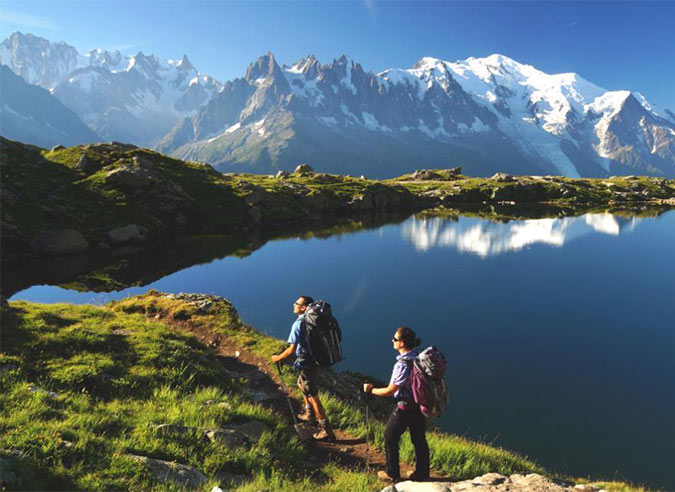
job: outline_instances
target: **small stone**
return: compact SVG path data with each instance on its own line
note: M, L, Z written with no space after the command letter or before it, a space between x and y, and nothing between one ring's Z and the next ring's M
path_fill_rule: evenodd
M361 175L359 179L363 180L367 180L368 179L365 175Z
M241 357L239 356L241 355L239 351L237 351L239 350L235 351L234 356L237 358Z
M249 441L248 435L240 430L229 428L218 428L205 431L205 436L211 441L217 443L224 444L229 447L234 446L241 446Z
M287 172L283 170L279 170L276 174L275 177L279 179L284 179L288 177L289 176L288 172Z
M156 432L159 436L175 435L179 435L179 436L193 433L197 433L197 429L195 428L185 426L178 424L160 424L154 427Z
M34 385L30 385L28 388L29 392L43 394L54 398L59 397L59 394L55 392L42 389Z

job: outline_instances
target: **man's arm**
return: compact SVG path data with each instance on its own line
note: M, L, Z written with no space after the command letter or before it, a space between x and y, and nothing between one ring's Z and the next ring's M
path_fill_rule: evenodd
M296 345L295 343L291 343L287 348L285 351L278 355L273 355L271 359L273 363L276 363L281 361L289 357L293 354L294 354L296 349Z

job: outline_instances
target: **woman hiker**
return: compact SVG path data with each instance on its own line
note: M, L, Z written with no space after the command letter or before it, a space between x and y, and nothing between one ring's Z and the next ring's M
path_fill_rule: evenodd
M411 386L411 379L413 362L418 353L415 349L421 342L413 330L407 327L399 327L396 331L392 340L394 350L399 352L392 373L389 386L375 389L371 383L364 383L363 388L364 392L383 397L394 396L396 405L388 421L385 432L386 471L378 471L378 478L385 481L400 481L399 454L399 446L400 438L406 429L410 429L410 435L415 451L416 467L414 472L410 474L409 479L419 481L428 479L430 466L429 459L429 450L425 435L426 419L419 407L414 401Z

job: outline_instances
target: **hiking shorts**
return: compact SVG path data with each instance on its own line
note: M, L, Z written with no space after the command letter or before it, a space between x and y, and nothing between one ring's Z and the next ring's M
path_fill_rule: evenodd
M306 368L300 368L297 381L298 386L305 397L315 397L318 393L318 367L314 366L311 366Z

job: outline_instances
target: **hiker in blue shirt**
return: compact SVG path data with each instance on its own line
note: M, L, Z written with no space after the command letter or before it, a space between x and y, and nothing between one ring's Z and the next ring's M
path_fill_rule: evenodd
M314 440L326 440L331 441L335 440L335 434L326 416L325 410L318 396L318 381L320 368L310 354L304 319L304 314L308 306L315 301L309 296L300 296L293 305L293 311L298 317L293 324L287 341L290 345L285 351L278 355L272 355L272 362L277 363L295 354L296 358L295 366L298 371L297 385L302 393L305 406L305 411L297 416L298 419L306 422L319 424L319 431L313 434Z
M412 480L421 481L428 479L430 466L429 459L429 450L425 435L426 419L422 413L419 406L414 400L411 385L413 362L418 353L417 348L421 342L413 330L407 327L399 327L392 338L393 349L399 352L392 373L388 387L374 388L371 383L364 383L363 388L364 392L383 397L394 396L396 405L388 421L385 432L386 471L378 471L378 479L394 482L400 480L399 449L400 438L406 429L410 430L411 440L415 449L416 469L408 478Z

